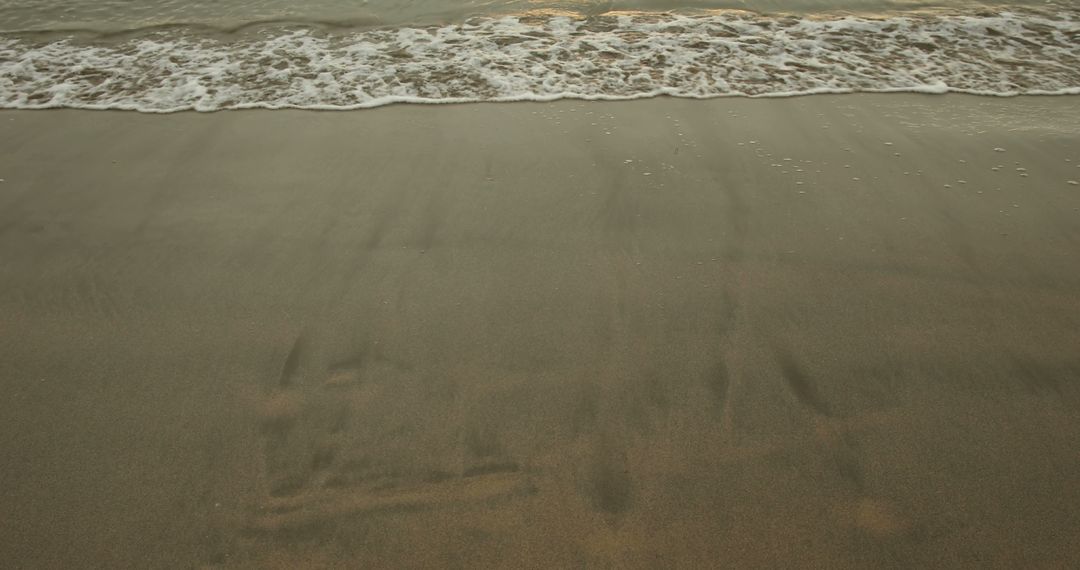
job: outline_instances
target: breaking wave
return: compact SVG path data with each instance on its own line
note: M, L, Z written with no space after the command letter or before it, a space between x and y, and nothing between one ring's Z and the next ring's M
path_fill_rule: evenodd
M726 96L785 96L817 93L900 91L1000 95L1080 93L1080 10L1061 9L1050 12L909 13L877 17L835 16L771 16L733 11L699 15L616 13L584 18L547 14L475 19L454 25L343 30L305 24L279 24L232 34L209 33L195 28L168 27L108 38L65 37L57 39L32 34L0 36L0 108L50 108L123 109L154 112L256 108L352 109L401 102L430 103L559 99L627 99L664 95L699 98Z

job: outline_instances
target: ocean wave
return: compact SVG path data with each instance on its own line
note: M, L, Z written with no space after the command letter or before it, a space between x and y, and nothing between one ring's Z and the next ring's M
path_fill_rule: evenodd
M153 112L258 108L355 109L399 102L442 103L560 99L628 99L663 95L699 98L726 96L783 96L822 93L913 91L933 93L960 92L993 95L1080 94L1080 11L1029 12L913 13L883 17L827 16L770 16L734 11L694 16L650 13L626 13L580 18L547 14L475 19L455 25L330 31L312 25L276 25L231 35L200 33L198 29L170 27L106 41L71 37L48 39L31 35L0 37L0 108L53 108L122 109Z

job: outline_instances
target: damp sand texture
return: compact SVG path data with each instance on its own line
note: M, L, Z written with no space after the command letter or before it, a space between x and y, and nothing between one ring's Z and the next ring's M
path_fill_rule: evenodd
M74 111L0 112L0 383L0 557L5 567L278 568L548 568L552 567L1059 568L1080 565L1080 187L1080 110L1071 97L982 98L963 95L825 95L800 98L404 106L357 113L262 111L160 115Z

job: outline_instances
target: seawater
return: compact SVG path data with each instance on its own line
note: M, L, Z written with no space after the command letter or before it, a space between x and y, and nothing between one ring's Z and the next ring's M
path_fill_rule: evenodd
M0 2L0 107L122 109L155 112L249 108L353 109L397 102L434 103L560 99L626 99L664 95L701 98L725 96L783 96L822 93L911 91L936 93L961 92L989 95L1080 94L1080 8L1074 2L997 2L874 0L655 1L397 0L285 2L281 0L210 1L140 0Z

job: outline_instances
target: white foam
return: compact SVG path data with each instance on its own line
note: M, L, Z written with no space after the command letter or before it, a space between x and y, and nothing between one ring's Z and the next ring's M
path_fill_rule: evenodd
M579 19L558 16L479 19L451 26L363 30L333 34L302 27L279 27L224 39L187 30L158 31L120 41L98 42L69 38L49 42L26 37L0 37L0 107L122 109L155 112L257 108L354 109L397 103L452 103L482 101L547 101L564 98L619 100L664 95L697 98L725 96L778 97L824 93L878 92L963 93L1004 96L1027 94L1080 94L1080 14L1080 10L1041 13L917 14L876 19L849 17L814 18L770 17L738 12L701 16L627 14Z

